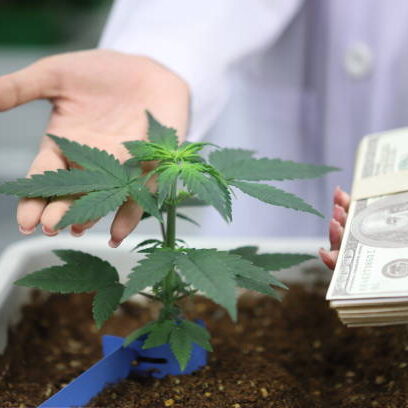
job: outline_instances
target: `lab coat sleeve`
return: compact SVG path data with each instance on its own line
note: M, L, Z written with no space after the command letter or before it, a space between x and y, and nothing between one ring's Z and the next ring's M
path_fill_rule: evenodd
M301 4L302 0L116 0L101 40L100 47L138 55L144 55L156 60L183 78L189 85L191 96L191 113L188 140L193 141L199 140L211 126L221 111L228 97L228 80L230 71L246 57L264 50L276 40L291 20Z

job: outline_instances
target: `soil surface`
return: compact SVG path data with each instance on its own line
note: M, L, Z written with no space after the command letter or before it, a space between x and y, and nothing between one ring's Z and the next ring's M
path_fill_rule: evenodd
M251 298L245 295L240 301L239 323L234 325L220 308L203 299L196 299L195 311L191 316L204 317L212 333L215 352L211 354L208 366L193 375L161 379L129 379L107 389L89 405L93 407L148 408L162 407L187 408L247 408L251 407L302 408L324 407L331 408L408 408L408 332L406 327L347 329L339 323L334 312L330 310L323 294L308 291L296 286L290 290L282 304L265 297ZM34 407L53 394L100 358L100 336L105 333L124 335L151 319L155 312L153 307L125 304L119 313L109 321L101 332L97 332L91 318L90 309L91 297L86 295L62 296L54 295L46 299L37 295L32 304L24 308L24 320L11 335L12 339L4 357L0 357L0 407Z

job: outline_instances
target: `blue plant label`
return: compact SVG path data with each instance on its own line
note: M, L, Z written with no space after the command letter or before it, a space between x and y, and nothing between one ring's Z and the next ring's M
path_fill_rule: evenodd
M123 347L124 339L120 337L107 335L102 337L102 346L104 357L56 394L41 404L38 408L63 408L84 406L104 389L107 385L116 383L128 377L130 373L142 376L152 376L156 378L163 378L168 375L177 375L190 374L207 364L208 355L206 350L194 344L190 360L185 370L181 371L178 363L168 344L150 349L143 349L143 336L126 347Z

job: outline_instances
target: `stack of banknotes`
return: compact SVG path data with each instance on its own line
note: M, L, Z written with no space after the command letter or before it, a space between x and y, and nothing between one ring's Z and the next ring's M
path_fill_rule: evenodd
M337 263L327 295L331 307L336 310L342 322L351 327L364 326L380 326L400 324L408 324L408 128L368 136L361 142L357 155L351 202L343 239Z

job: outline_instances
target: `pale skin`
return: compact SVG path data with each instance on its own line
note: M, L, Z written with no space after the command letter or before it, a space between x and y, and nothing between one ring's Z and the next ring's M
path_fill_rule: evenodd
M0 111L5 111L37 99L48 99L52 105L52 113L45 133L53 134L108 151L113 154L123 163L130 156L122 144L124 141L142 139L146 137L147 121L144 110L149 110L159 121L177 130L182 139L186 132L189 108L189 90L187 84L176 75L148 58L105 50L93 50L57 55L43 59L20 71L0 77ZM71 200L65 199L56 200L49 203L42 199L21 199L17 209L17 220L21 234L30 235L40 224L44 234L51 237L59 233L54 228L71 204ZM132 201L127 201L117 212L111 227L110 247L117 247L131 232L138 225L143 210ZM67 169L70 165L50 138L44 136L27 176L48 170ZM79 236L95 224L96 221L80 225L70 226L72 235Z
M182 79L158 63L148 58L105 50L91 50L57 55L43 59L20 71L0 77L0 113L37 99L48 99L52 105L52 113L45 133L53 134L108 151L124 163L130 156L122 144L124 141L142 139L146 137L147 120L144 111L148 110L161 122L176 129L182 140L185 136L188 122L190 97L188 86ZM48 202L42 199L21 199L17 209L17 221L22 234L31 235L40 224L44 235L55 236L58 232L54 227L60 220L69 207L72 201L68 199L61 199ZM342 237L350 199L348 194L337 188L334 194L334 210L329 229L330 251L321 249L319 253L322 260L331 270L335 266ZM135 229L141 218L143 210L130 199L117 212L111 225L109 246L116 247ZM71 166L51 139L44 135L39 150L31 165L28 176L50 170L65 169ZM98 221L70 226L71 234L80 236Z
M343 235L349 207L350 203L350 196L337 186L333 196L333 212L332 217L329 223L329 231L330 249L328 250L321 248L319 251L320 258L330 269L334 269L336 264Z

